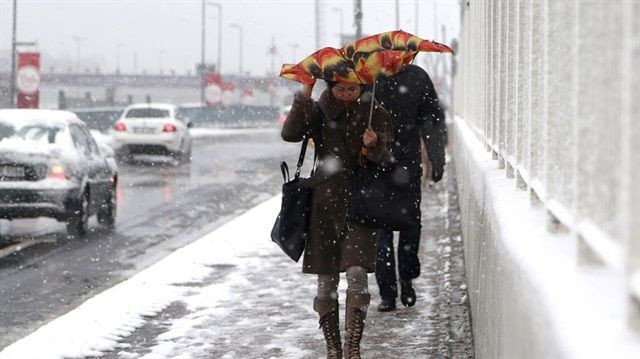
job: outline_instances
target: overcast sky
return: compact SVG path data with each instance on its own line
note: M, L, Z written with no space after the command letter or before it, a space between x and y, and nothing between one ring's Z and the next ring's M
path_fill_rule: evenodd
M104 72L113 72L118 62L122 72L131 72L134 68L134 58L137 53L137 69L156 74L161 67L166 72L172 69L181 74L193 69L200 58L201 46L201 0L18 0L18 41L38 41L37 49L54 59L72 64L76 62L78 44L80 48L80 59L94 63ZM235 23L242 26L244 35L244 70L254 75L263 75L270 70L271 59L266 53L272 37L279 51L276 61L277 69L282 62L296 62L316 50L315 31L314 0L211 0L223 6L222 73L239 73L239 31L229 25ZM448 43L452 35L457 33L459 26L458 0L419 1L419 17L417 34L415 22L416 0L400 1L400 28L425 38ZM339 47L340 11L334 9L342 9L344 33L353 32L353 0L332 1L321 0L322 28L321 46ZM393 30L395 26L395 0L363 0L363 33L370 34ZM207 6L206 52L207 62L215 62L218 55L218 11L215 7ZM0 52L10 50L11 33L12 0L0 0ZM442 37L441 30L435 33L434 21L446 28L446 39ZM41 67L46 70L50 67L44 62Z

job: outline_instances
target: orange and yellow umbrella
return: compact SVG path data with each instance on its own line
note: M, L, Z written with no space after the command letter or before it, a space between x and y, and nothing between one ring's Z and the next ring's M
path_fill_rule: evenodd
M339 49L329 47L320 49L297 64L284 64L279 76L306 84L313 84L316 79L324 79L330 81L363 84L372 84L377 79L395 74L412 61L418 52L429 52L454 53L450 47L430 40L425 40L400 30L365 37Z

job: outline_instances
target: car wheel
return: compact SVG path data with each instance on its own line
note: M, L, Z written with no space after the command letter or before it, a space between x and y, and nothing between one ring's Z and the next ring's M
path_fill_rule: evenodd
M116 156L116 160L121 163L127 164L131 164L133 161L133 156L129 150L125 149L121 149L117 151Z
M67 234L74 237L85 237L88 231L89 213L89 201L87 193L85 192L80 200L72 205L66 223L67 230Z
M97 215L98 222L103 225L110 229L113 229L115 225L116 212L117 208L117 202L116 191L114 187L109 193L107 197L99 209Z

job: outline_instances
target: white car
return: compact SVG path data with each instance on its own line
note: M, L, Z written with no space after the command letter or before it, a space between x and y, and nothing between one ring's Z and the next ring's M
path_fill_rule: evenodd
M169 104L146 103L130 105L126 108L119 119L113 126L113 135L118 159L131 160L133 155L140 154L165 155L173 157L182 162L189 162L191 157L192 140L189 131L193 124L187 119L183 119L177 115L176 106Z

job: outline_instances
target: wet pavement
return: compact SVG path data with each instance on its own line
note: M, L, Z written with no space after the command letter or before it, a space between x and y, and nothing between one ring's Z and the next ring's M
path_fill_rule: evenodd
M115 232L109 232L99 227L93 217L89 236L81 240L67 238L64 225L51 219L17 220L11 222L0 219L0 248L17 243L30 243L35 240L37 244L0 258L0 349L31 332L44 324L76 307L87 299L120 282L179 248L199 238L237 215L277 193L282 181L279 171L279 160L293 161L297 154L297 145L283 143L276 128L248 133L230 131L228 135L199 139L194 142L193 160L190 165L178 165L159 159L142 158L130 165L120 165L120 180L118 194L118 214Z
M312 309L312 299L315 293L315 276L301 274L300 264L294 263L279 252L272 243L262 243L248 253L242 253L243 259L235 264L216 265L204 282L184 283L192 293L182 301L176 301L157 314L146 318L143 324L132 334L121 340L115 350L104 353L102 358L325 358L323 339L317 323L317 315ZM369 310L362 347L364 358L474 358L471 322L465 282L463 247L460 230L454 169L450 162L444 180L433 186L424 188L422 205L423 217L423 230L420 254L423 275L414 281L418 298L415 306L409 308L399 307L395 312L381 313L374 310L379 301L374 275L368 276L373 299ZM344 275L340 285L340 296L344 298ZM340 320L344 324L342 313Z

